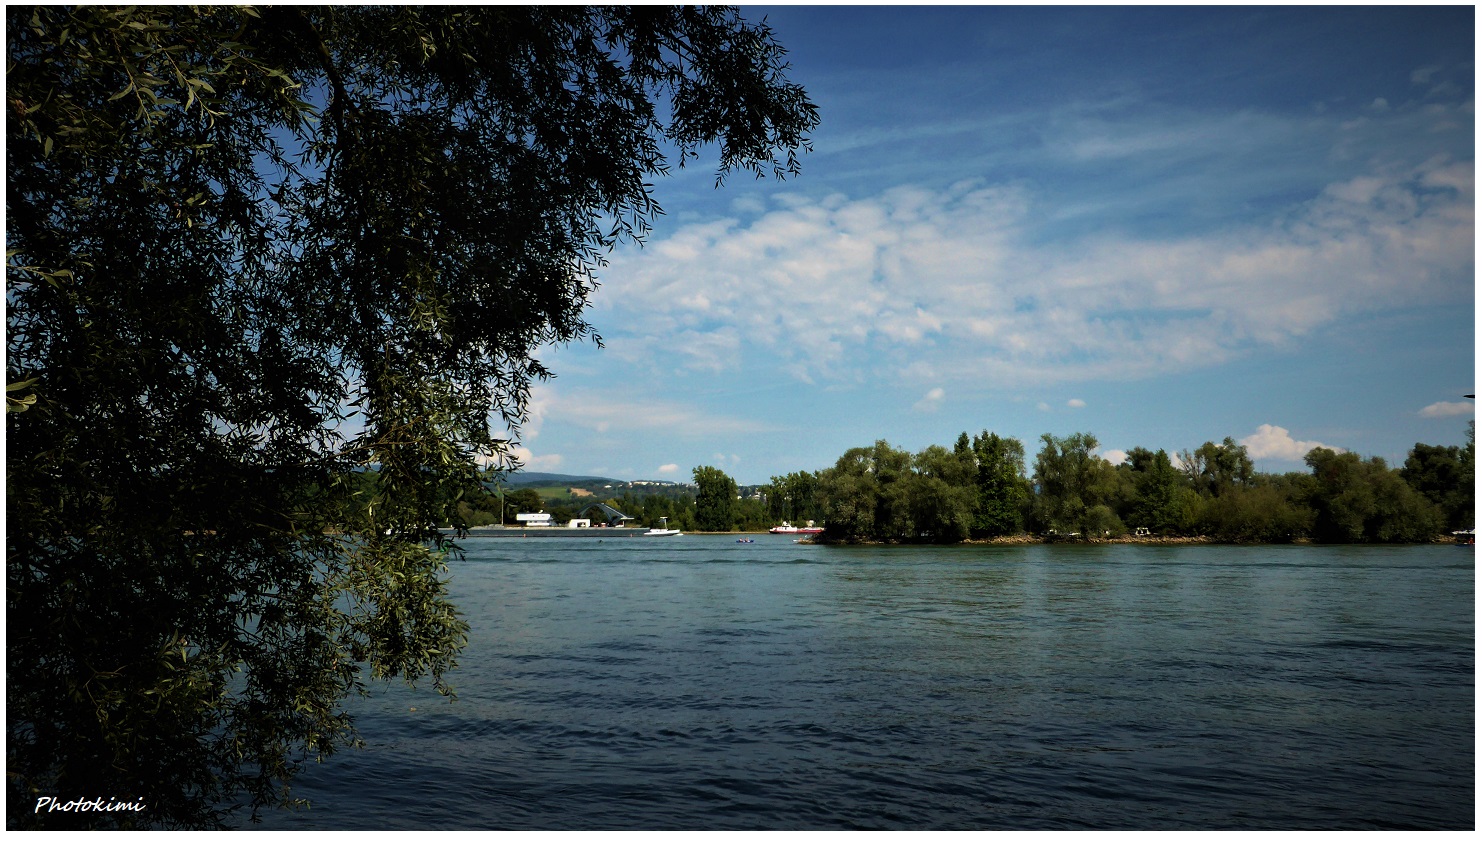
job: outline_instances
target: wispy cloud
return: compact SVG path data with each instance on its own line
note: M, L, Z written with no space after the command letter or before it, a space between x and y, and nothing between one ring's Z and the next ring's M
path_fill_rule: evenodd
M906 186L856 200L837 195L817 200L790 194L783 204L747 223L729 219L688 226L642 253L619 254L605 278L608 320L625 325L611 343L632 361L671 364L715 375L737 369L748 354L774 359L780 370L806 371L808 380L893 376L926 364L949 384L989 376L1007 383L1135 378L1214 365L1261 347L1278 347L1349 316L1403 304L1461 300L1470 294L1473 241L1472 164L1436 160L1404 172L1381 171L1339 182L1278 220L1161 240L1110 234L1047 244L1034 241L1033 197L1022 189L964 182L940 191Z
M914 404L913 409L919 413L930 413L938 411L940 409L945 398L945 389L938 387L930 390L921 400Z
M538 436L543 424L556 421L601 433L617 430L632 431L656 431L677 437L698 438L719 435L776 431L776 425L746 418L713 414L694 406L665 399L639 397L632 395L573 390L559 390L550 386L540 386L533 390L531 404L538 409L522 431L522 435L531 438Z

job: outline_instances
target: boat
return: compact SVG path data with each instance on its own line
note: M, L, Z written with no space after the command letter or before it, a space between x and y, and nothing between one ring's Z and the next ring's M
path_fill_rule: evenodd
M595 539L676 536L682 532L667 528L667 518L661 518L666 527L653 529L626 526L635 519L603 503L595 503L577 513L586 513L595 509L606 518L594 524L591 518L573 518L563 526L555 525L552 515L544 512L518 514L515 518L518 526L497 525L474 527L463 533L468 537L521 538L574 538Z
M492 525L467 529L465 535L470 538L556 538L603 539L634 538L647 536L647 531L641 528L619 527L577 527L565 526L519 527Z
M736 542L739 544L748 544L755 543L755 540L751 538L738 538Z
M661 527L655 528L651 528L642 534L646 537L661 537L678 536L682 534L681 530L667 528L667 517L661 517Z
M823 528L814 526L811 520L806 527L800 527L794 526L785 520L780 526L774 527L769 530L772 534L822 534Z

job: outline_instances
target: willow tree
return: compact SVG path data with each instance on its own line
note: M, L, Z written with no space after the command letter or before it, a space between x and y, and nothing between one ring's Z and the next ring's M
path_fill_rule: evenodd
M542 345L597 338L583 317L604 253L619 241L642 239L656 214L653 178L718 144L718 181L731 172L789 175L818 118L769 30L721 7L693 8L9 7L7 11L7 771L11 825L217 826L233 802L257 809L284 802L296 767L355 739L341 701L373 679L429 679L442 691L467 629L444 592L445 560L456 549L437 532L484 460L507 456L506 433L519 431L530 385L549 374L533 355ZM145 803L145 812L34 810L41 797Z

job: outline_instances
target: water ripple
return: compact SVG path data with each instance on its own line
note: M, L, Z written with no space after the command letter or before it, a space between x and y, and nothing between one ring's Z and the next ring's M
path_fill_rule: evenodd
M1379 548L1283 547L970 547L938 550L811 547L763 537L742 546L723 538L511 546L495 539L472 544L468 563L454 566L452 586L473 627L454 703L394 686L351 705L368 746L309 769L296 792L315 801L312 811L269 815L269 828L666 830L967 829L1470 829L1473 821L1473 570L1448 547Z

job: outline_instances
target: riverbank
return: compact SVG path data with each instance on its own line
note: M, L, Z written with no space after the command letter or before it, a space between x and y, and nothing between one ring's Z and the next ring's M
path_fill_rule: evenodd
M1140 536L1126 535L1115 537L1094 538L1055 536L1051 537L1025 534L981 538L971 538L957 543L940 545L969 545L1002 546L1052 544L1125 544L1165 546L1212 545L1319 545L1310 538L1302 537L1278 544L1262 544L1220 540L1207 536ZM802 542L824 545L892 545L898 542L872 541L837 541L809 538ZM1448 534L1440 534L1430 539L1427 544L1462 545L1456 537ZM1393 544L1398 545L1427 545L1423 544ZM913 543L909 545L932 545Z
M1100 538L1062 537L1048 537L1024 534L967 540L963 543L975 545L1019 545L1053 543L1093 543L1167 545L1195 545L1217 543L1214 539L1204 536L1183 537L1167 536L1128 536Z
M1183 537L1179 536L1128 536L1101 538L1051 537L1022 534L982 538L970 538L957 543L940 545L968 545L1001 546L1056 544L1128 544L1151 545L1216 545L1222 542L1206 536ZM877 545L891 545L890 542L874 541L835 541L811 539L806 542L822 544ZM1292 542L1297 543L1311 543L1305 538ZM932 545L912 543L908 545Z

